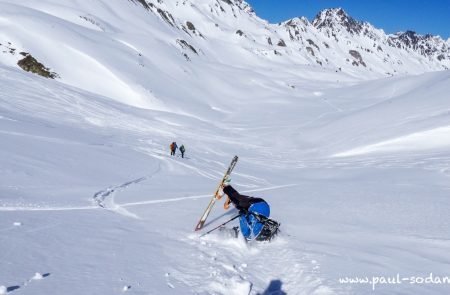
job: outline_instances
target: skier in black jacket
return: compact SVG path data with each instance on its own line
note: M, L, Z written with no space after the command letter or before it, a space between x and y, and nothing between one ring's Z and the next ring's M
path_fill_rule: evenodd
M229 199L233 204L239 211L243 211L243 213L247 213L251 205L257 203L262 202L267 203L261 198L257 198L244 195L242 195L238 192L230 185L225 185L223 189L223 191L229 198Z

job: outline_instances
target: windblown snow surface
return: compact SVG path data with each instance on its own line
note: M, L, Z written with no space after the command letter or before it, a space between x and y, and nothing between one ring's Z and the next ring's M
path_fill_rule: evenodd
M168 58L164 77L155 77L160 83L155 92L166 93L165 97L142 96L126 78L112 75L113 70L98 63L91 67L99 71L85 76L62 77L63 81L44 79L3 62L0 66L0 294L400 294L448 294L450 290L450 98L450 75L448 71L362 81L357 78L311 66L279 67L269 71L256 61L247 60L248 67L202 62L190 68L181 61L179 70ZM224 211L220 200L202 232L194 232L194 228L233 155L240 157L232 176L232 185L242 193L263 198L271 204L272 217L282 223L280 235L270 243L248 243L217 231L200 239L201 233L234 216L237 210ZM170 157L168 147L171 141L186 145L186 157ZM103 57L117 68L125 61ZM83 44L86 35L80 33L74 43ZM99 86L88 79L102 74ZM73 66L87 57L81 56L70 61ZM8 18L0 18L0 25L8 24ZM165 57L170 55L162 51L153 53ZM180 78L185 73L186 83Z

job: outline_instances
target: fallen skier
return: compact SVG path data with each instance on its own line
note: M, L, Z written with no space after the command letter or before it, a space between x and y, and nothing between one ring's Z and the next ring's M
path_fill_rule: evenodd
M270 214L270 208L267 202L263 199L243 195L236 191L232 186L225 182L223 188L223 193L227 195L228 199L225 203L224 208L228 209L231 202L239 212L240 230L242 234L247 241L255 240L260 241L269 241L278 233L280 224L277 222L269 218Z

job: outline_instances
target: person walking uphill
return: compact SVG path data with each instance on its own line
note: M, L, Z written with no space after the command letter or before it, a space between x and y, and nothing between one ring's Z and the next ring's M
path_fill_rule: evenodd
M185 149L184 145L181 145L179 149L181 153L182 157L183 159L184 157Z
M270 214L270 208L267 202L263 199L242 195L230 185L224 182L223 193L227 195L228 199L224 206L227 210L231 202L239 212L240 215L239 220L241 233L247 241L255 240L262 241L270 240L278 233L280 224L277 222L269 218Z
M173 142L170 144L171 156L175 156L176 149L179 147L177 146L176 142Z

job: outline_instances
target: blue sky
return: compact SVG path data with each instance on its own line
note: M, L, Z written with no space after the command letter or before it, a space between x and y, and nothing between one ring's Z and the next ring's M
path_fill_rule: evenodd
M282 21L298 16L305 16L311 21L319 11L325 8L329 8L342 7L349 15L358 20L362 21L366 21L378 28L382 29L387 33L394 33L400 31L412 30L422 34L430 33L434 35L439 35L445 39L450 38L450 0L246 0L255 10L258 16L272 23L276 23Z

